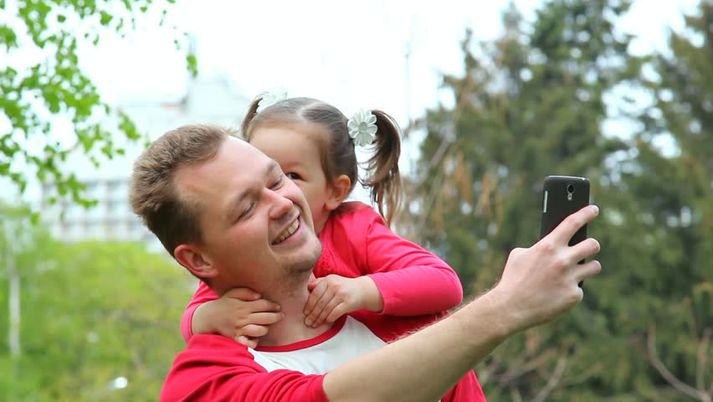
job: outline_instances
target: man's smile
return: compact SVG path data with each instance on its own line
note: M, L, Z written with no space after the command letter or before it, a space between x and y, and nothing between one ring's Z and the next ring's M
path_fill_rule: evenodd
M272 245L276 245L281 243L287 239L295 233L299 229L300 225L300 215L297 215L293 222L284 230L278 235L277 239L272 242Z

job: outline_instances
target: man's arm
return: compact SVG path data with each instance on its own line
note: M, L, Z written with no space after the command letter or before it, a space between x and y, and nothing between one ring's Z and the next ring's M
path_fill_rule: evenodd
M356 359L328 373L323 382L324 391L331 402L352 401L433 401L439 398L469 370L485 357L506 338L527 328L546 322L572 308L583 298L583 292L577 283L598 273L601 268L597 260L580 265L576 263L599 252L599 243L593 239L588 239L574 246L567 245L570 238L579 228L596 217L598 210L595 206L589 206L565 219L557 228L535 245L527 249L516 249L511 252L499 283L492 290L470 303L448 318L374 352Z

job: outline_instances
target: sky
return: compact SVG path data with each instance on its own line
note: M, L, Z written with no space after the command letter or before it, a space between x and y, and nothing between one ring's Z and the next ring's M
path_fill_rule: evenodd
M189 80L182 53L177 51L173 41L177 32L188 32L195 47L200 75L208 79L219 77L226 80L234 92L249 99L266 90L283 89L291 96L315 97L333 104L349 116L360 108L381 109L392 115L403 126L412 119L421 116L428 107L453 103L449 93L440 89L442 74L462 74L462 52L459 46L468 27L477 41L492 41L502 33L501 14L510 1L443 0L439 1L365 0L353 1L305 0L296 1L282 0L248 2L225 0L178 0L169 9L163 27L158 24L159 16L155 13L137 18L137 29L123 38L110 34L104 35L98 46L80 43L80 65L93 80L108 103L116 105L124 103L175 101L185 94ZM665 49L668 30L681 30L684 12L694 12L697 0L658 1L636 0L627 16L620 21L619 30L636 35L630 50L639 54ZM525 21L532 21L540 1L515 0L515 4L523 15ZM412 144L403 148L402 161L414 160L417 147Z
M510 1L474 1L470 0L414 1L367 0L344 2L321 0L243 2L224 0L179 0L169 11L166 25L177 27L193 36L201 75L226 77L237 91L250 98L266 90L283 88L292 96L311 96L330 102L347 114L362 108L380 108L392 114L400 123L419 116L425 108L452 100L439 89L441 75L462 73L462 53L459 47L466 28L472 29L476 40L493 40L502 32L501 13ZM188 80L183 61L170 40L174 33L168 27L157 28L155 18L140 19L137 32L124 39L109 38L100 47L88 49L83 54L85 69L110 101L180 97ZM636 0L628 16L619 23L622 30L637 36L630 50L639 54L664 47L669 27L679 30L683 25L682 12L694 10L696 0L658 1ZM531 21L539 1L514 1L526 20Z

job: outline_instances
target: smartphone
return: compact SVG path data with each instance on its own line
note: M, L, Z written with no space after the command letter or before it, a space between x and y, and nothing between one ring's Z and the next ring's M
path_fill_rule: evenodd
M543 203L540 238L544 237L556 227L568 216L586 206L589 205L590 189L590 184L588 179L583 177L569 176L558 176L547 176L544 181L543 196ZM576 232L569 242L570 247L586 239L587 235L587 229L585 225Z

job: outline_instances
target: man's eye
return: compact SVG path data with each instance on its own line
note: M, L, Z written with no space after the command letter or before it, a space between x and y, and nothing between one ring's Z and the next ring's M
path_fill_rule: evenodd
M302 180L302 177L298 174L294 172L288 172L287 171L286 176L292 180Z
M240 214L238 218L238 220L241 220L247 218L252 211L254 207L255 203L251 202L248 206L248 207L243 210Z
M278 189L283 183L283 175L280 175L272 184L270 187L270 189Z

